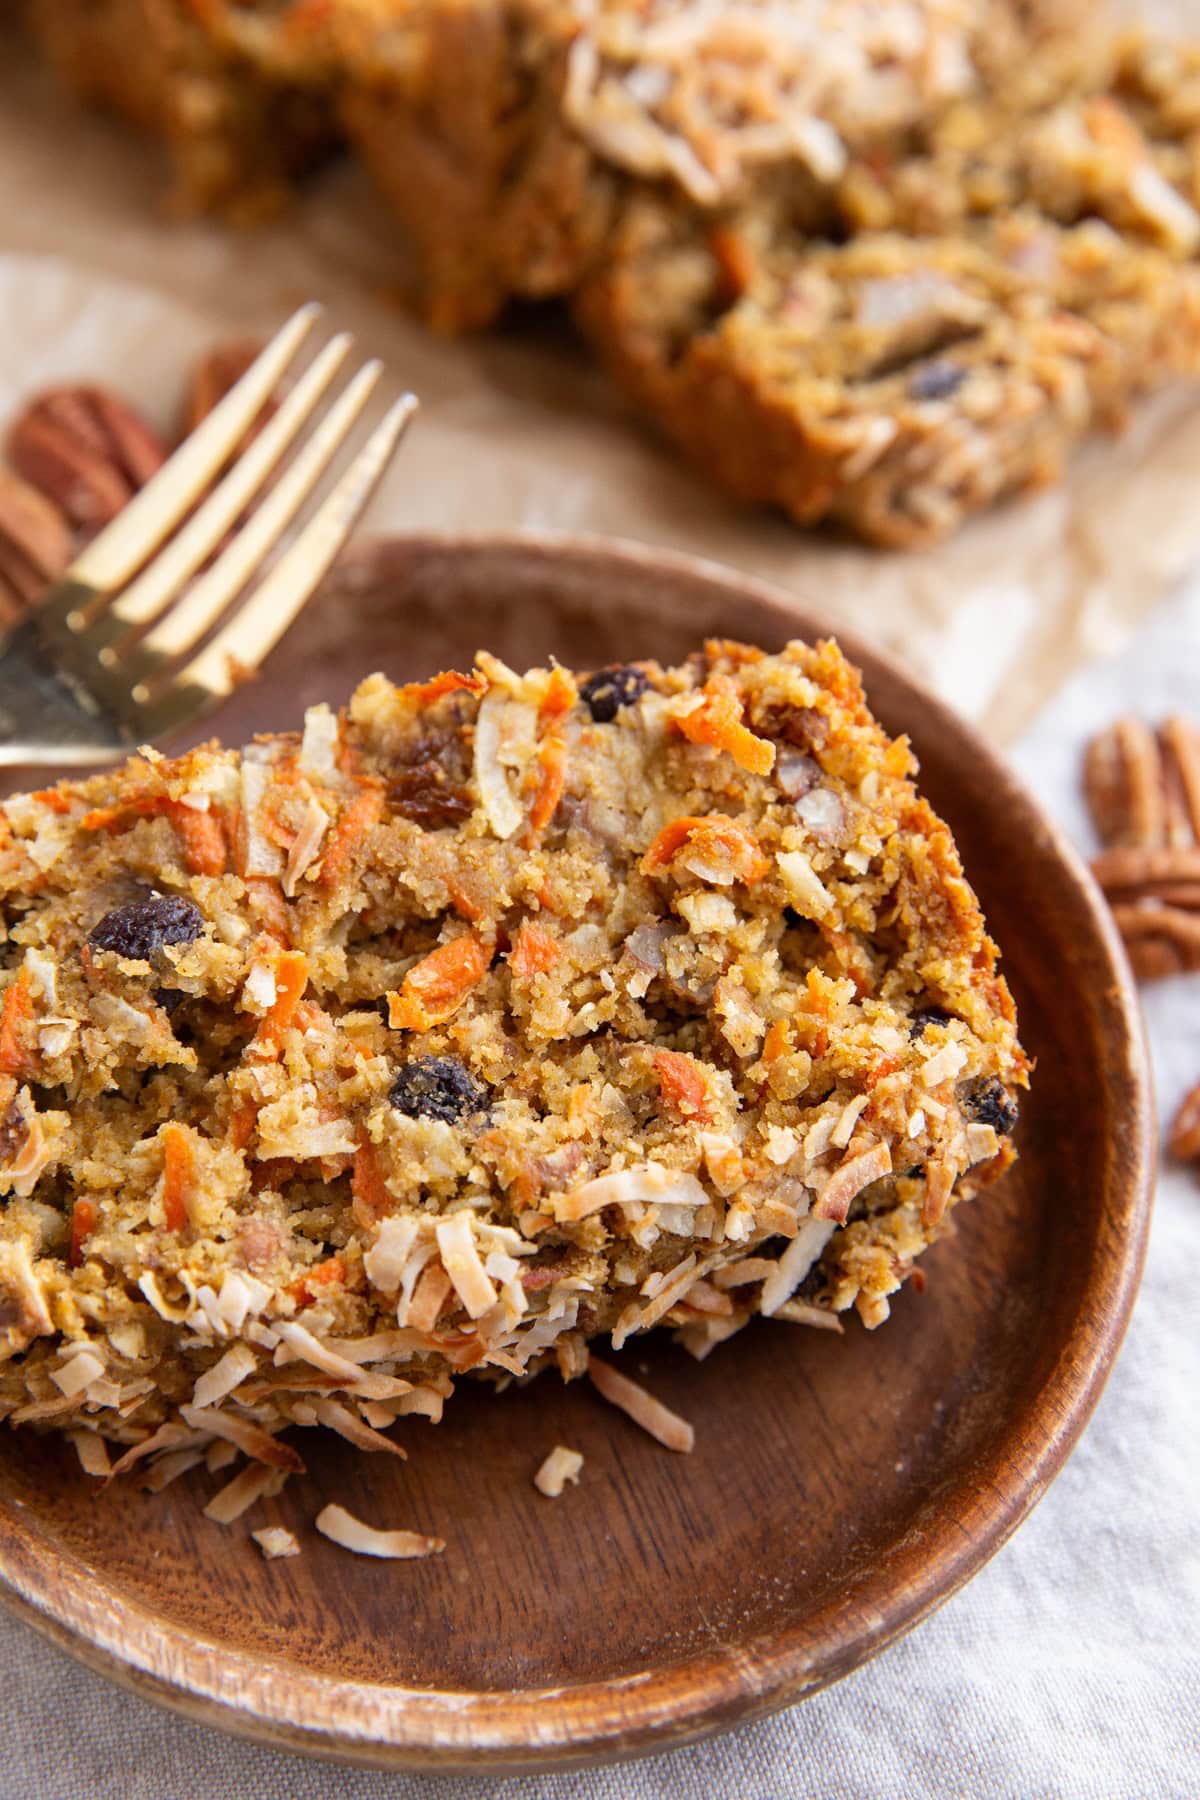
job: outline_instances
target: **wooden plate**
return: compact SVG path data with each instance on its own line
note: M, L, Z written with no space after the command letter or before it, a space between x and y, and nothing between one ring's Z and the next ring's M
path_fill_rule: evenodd
M1009 770L960 721L864 644L846 641L885 725L913 736L930 800L949 818L1003 953L1038 1071L1020 1123L1021 1161L1003 1185L957 1214L959 1230L926 1258L927 1291L904 1290L886 1327L869 1336L852 1321L844 1339L777 1324L756 1324L700 1367L666 1341L641 1341L621 1358L697 1425L691 1458L666 1453L584 1386L546 1378L497 1399L463 1385L439 1427L404 1420L410 1463L356 1455L337 1439L304 1438L311 1474L229 1531L203 1519L204 1479L149 1497L127 1483L100 1494L57 1441L21 1432L0 1436L0 1573L11 1608L86 1663L190 1716L283 1746L376 1765L545 1767L667 1747L793 1702L852 1670L963 1584L1011 1533L1057 1472L1091 1411L1115 1356L1137 1287L1149 1219L1152 1117L1136 1001L1110 923L1078 861ZM402 680L462 661L481 643L519 666L553 653L578 667L649 654L676 660L712 633L774 646L822 627L779 593L700 562L587 540L419 540L384 542L357 553L218 727L229 740L297 723L305 703L344 699L357 677L379 667ZM446 1537L446 1555L420 1564L382 1564L349 1556L313 1532L311 1518L331 1498L374 1523L402 1522ZM553 1504L535 1493L530 1476L556 1441L585 1452L583 1484ZM303 1557L266 1564L246 1534L269 1519L297 1530Z

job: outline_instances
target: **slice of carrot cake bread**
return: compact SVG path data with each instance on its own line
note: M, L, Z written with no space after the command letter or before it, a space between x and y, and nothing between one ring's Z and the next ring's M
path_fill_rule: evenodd
M850 1307L872 1328L953 1207L1004 1170L1026 1067L995 953L948 830L917 792L907 742L888 738L868 712L858 676L833 643L793 644L776 657L721 641L676 670L641 662L577 677L556 666L519 675L485 654L472 672L399 688L373 676L341 717L317 707L298 735L259 740L239 754L208 745L172 760L147 750L114 772L6 801L2 807L3 989L0 1005L0 1407L7 1418L100 1435L141 1453L221 1438L285 1467L296 1454L276 1436L287 1424L329 1423L369 1447L399 1414L438 1412L455 1376L583 1371L590 1337L622 1341L665 1320L698 1355L760 1313L829 1324Z

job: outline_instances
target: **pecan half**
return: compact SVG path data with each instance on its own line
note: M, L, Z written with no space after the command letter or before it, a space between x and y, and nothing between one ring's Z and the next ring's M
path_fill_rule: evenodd
M65 570L71 553L71 535L61 510L36 489L7 470L0 468L0 623L10 624Z
M1183 847L1200 841L1200 730L1188 720L1174 716L1165 721L1160 729L1159 740L1163 771L1166 808L1166 841L1169 846Z
M1177 1109L1169 1134L1168 1146L1172 1155L1182 1160L1194 1160L1200 1157L1200 1082L1187 1093Z
M1089 743L1084 766L1084 792L1098 833L1105 846L1152 848L1165 842L1166 798L1161 756L1154 733L1140 719L1123 717Z
M9 456L17 472L61 508L71 524L86 534L97 530L114 518L165 461L165 450L154 432L130 406L106 389L89 385L46 391L27 406L11 428L8 441Z
M181 431L181 436L187 436L207 417L247 370L262 349L261 344L250 340L236 340L219 345L200 358L193 369L185 397Z

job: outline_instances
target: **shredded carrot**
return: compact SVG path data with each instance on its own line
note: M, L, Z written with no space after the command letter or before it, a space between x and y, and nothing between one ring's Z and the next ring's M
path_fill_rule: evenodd
M523 1210L535 1207L540 1200L543 1190L543 1184L539 1172L532 1163L524 1163L509 1186L509 1195L514 1204Z
M35 791L30 797L58 815L69 813L74 795L74 790L67 788L50 788Z
M519 928L508 958L510 967L518 976L527 977L550 969L561 959L563 952L556 936L533 921L526 921Z
M573 676L556 663L552 668L546 694L539 709L539 718L543 726L548 725L570 710L578 698L578 688Z
M306 955L297 951L285 951L279 957L274 970L276 997L270 1008L261 1021L256 1034L256 1041L262 1045L277 1048L283 1034L292 1023L307 985L308 965Z
M25 1027L32 1015L32 1000L27 972L23 968L12 983L5 989L0 1014L0 1074L17 1076L27 1072L29 1068L29 1057L24 1044Z
M651 874L668 867L685 843L694 843L702 858L722 858L728 863L735 878L747 884L756 882L768 873L770 865L751 832L727 816L718 814L707 817L680 817L665 825L655 837L640 865L644 873Z
M690 742L713 746L728 753L739 767L751 773L765 775L774 767L775 747L768 740L755 735L743 722L743 703L737 686L729 676L715 675L704 685L700 704L688 712L674 717L674 725Z
M173 1232L183 1231L189 1221L189 1202L195 1183L195 1157L191 1134L188 1128L175 1121L162 1127L160 1134L163 1146L163 1208L166 1228Z
M540 771L539 783L529 815L527 841L535 841L552 819L562 796L565 781L566 751L565 739L559 731L549 731L542 741L537 752Z
M79 1267L83 1259L85 1241L95 1228L97 1221L97 1210L93 1202L87 1199L80 1199L75 1201L72 1212L72 1221L68 1265L73 1268Z
M374 1147L368 1138L361 1141L354 1158L351 1189L355 1219L363 1229L394 1210L395 1200L383 1176Z
M341 1256L335 1254L307 1270L304 1274L288 1286L288 1291L300 1306L311 1304L315 1297L314 1289L343 1285L347 1274L346 1264Z
M181 842L185 862L191 873L214 877L225 873L228 857L228 844L223 822L219 814L213 811L201 812L180 802L170 802L166 808Z
M754 254L746 238L728 226L716 226L709 232L709 248L718 266L722 278L721 289L723 298L730 302L740 299L749 289L753 282L755 270Z
M266 929L284 945L289 944L291 932L291 917L287 902L279 882L271 877L248 877L246 881L247 896L251 909Z
M342 876L355 848L378 818L382 807L382 791L377 785L371 785L364 788L342 813L330 834L321 862L320 883L327 888Z
M472 932L437 947L407 972L399 992L389 993L389 1024L392 1029L425 1030L450 1018L490 968L493 950Z
M868 1088L874 1088L877 1084L896 1071L902 1066L900 1056L889 1054L880 1059L866 1075L865 1084Z
M764 1039L762 1051L762 1060L768 1064L790 1051L790 1034L787 1021L781 1019L775 1021L769 1028Z
M706 1123L711 1121L711 1110L707 1082L692 1056L664 1049L655 1053L654 1062L663 1099L681 1117Z
M252 1099L247 1099L238 1106L231 1117L228 1134L230 1144L236 1149L244 1149L252 1136L256 1125L258 1110L258 1103Z
M487 689L487 680L483 677L450 670L441 672L426 682L405 684L398 689L399 696L422 709L450 693L457 691L465 691L481 696Z
M472 923L478 922L482 915L481 909L475 902L453 878L448 878L447 889L452 906L457 913Z
M113 830L119 826L132 825L137 818L149 816L162 812L168 803L168 797L161 794L135 796L111 806L93 809L84 814L80 822L81 828L88 831Z

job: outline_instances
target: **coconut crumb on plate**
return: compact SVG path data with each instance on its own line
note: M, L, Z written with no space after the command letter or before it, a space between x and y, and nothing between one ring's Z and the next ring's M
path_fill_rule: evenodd
M301 1547L294 1534L285 1527L272 1526L253 1531L250 1535L259 1546L264 1557L268 1560L297 1556L301 1553Z
M543 1461L533 1478L533 1483L540 1493L550 1498L557 1498L561 1496L567 1483L578 1484L584 1460L583 1455L579 1452L561 1445L556 1445Z
M316 1528L325 1536L342 1547L357 1554L389 1559L417 1559L440 1553L445 1549L445 1540L404 1529L383 1530L370 1527L339 1505L330 1503L315 1518Z

